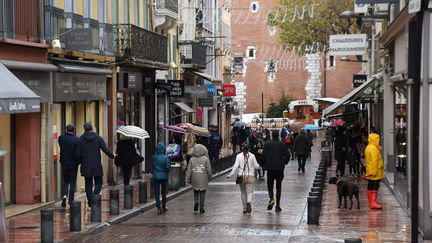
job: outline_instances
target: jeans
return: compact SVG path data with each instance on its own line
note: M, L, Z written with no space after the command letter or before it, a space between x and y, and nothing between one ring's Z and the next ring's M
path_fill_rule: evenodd
M70 202L74 200L74 194L76 190L77 169L78 168L67 166L62 165L63 183L63 195L68 197L68 201Z
M204 207L205 200L205 196L206 190L200 190L202 191L196 190L194 190L194 199L195 203L198 203L199 202L200 209L203 209Z
M121 167L123 171L123 175L124 185L129 185L130 180L132 172L132 168L133 166L131 165L129 166L127 166Z
M305 165L308 155L304 154L297 154L298 162L299 171L301 169L304 173L305 169Z
M166 200L167 188L167 184L168 180L157 180L153 179L154 195L156 201L156 205L158 209L166 207ZM162 195L162 204L161 206L160 195Z
M241 196L243 206L243 210L245 211L247 207L247 203L251 203L252 201L252 197L254 190L255 184L253 183L249 184L241 183L238 185L240 186Z
M274 198L274 194L273 190L274 186L274 182L276 179L276 203L279 207L280 203L281 193L281 184L284 177L284 171L282 170L268 170L267 173L267 186L270 200L273 200Z
M102 187L102 176L97 176L93 177L85 177L85 189L88 202L88 204L91 208L92 203L92 199L93 195L99 195ZM93 179L95 184L94 191L93 189Z

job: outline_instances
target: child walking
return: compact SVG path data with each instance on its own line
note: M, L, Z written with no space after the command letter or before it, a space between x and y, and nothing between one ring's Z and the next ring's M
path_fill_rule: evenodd
M186 182L191 184L194 191L194 209L195 213L199 209L201 214L205 212L204 206L205 200L205 195L208 185L209 180L211 180L212 176L212 170L210 162L208 155L208 151L205 146L200 144L195 144L192 151L192 156L188 165L186 176Z

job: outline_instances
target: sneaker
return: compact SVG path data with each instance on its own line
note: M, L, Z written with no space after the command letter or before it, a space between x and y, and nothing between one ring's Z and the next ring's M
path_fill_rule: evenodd
M276 206L275 211L277 212L281 212L283 210L278 206Z
M195 212L198 211L199 203L197 202L195 202L194 206L194 210Z
M247 205L247 213L251 213L252 211L251 204L249 203L245 204Z
M61 204L62 207L66 207L66 202L67 198L65 194L62 199L62 203Z
M201 208L200 210L200 214L204 214L205 212L204 208Z
M272 210L272 209L275 204L275 200L273 199L272 198L269 202L267 209L268 210Z

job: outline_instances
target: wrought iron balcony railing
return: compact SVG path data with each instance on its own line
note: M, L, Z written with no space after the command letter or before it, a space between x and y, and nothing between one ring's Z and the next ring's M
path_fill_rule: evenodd
M182 64L186 64L194 66L197 68L205 68L206 64L206 47L200 43L194 42L188 41L190 42L180 42L179 45L181 58L181 62Z
M158 15L166 15L176 19L178 18L178 0L155 0L155 14Z
M118 24L113 26L114 27L115 41L115 50L118 57L128 58L132 58L139 62L149 62L161 64L167 64L167 51L168 41L167 37L159 34L139 27L131 24Z

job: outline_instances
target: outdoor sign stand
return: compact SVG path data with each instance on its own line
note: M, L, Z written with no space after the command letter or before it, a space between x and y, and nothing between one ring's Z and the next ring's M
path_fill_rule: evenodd
M3 186L1 182L0 183L0 242L8 242L8 237L6 228L5 213L4 203L3 194Z

